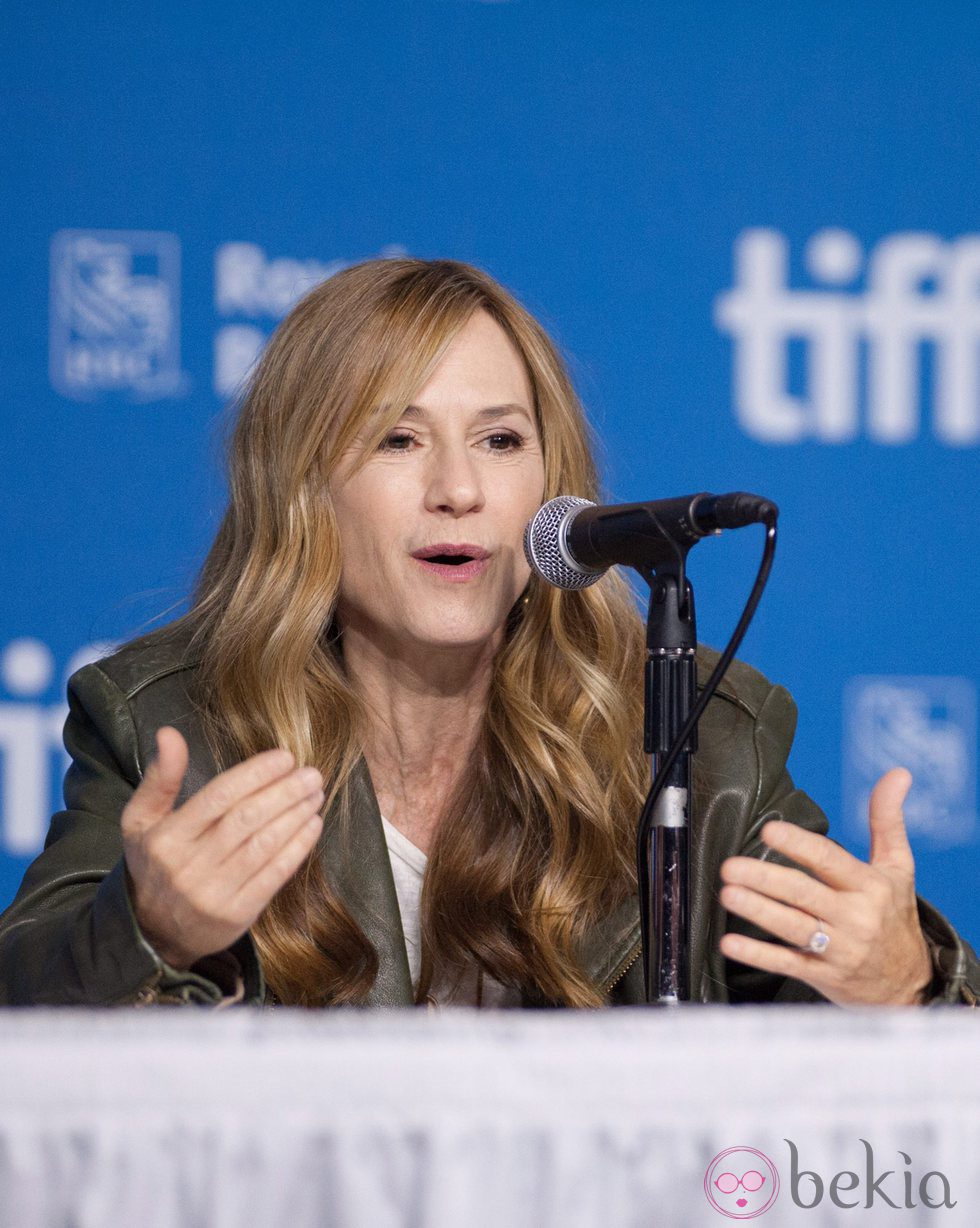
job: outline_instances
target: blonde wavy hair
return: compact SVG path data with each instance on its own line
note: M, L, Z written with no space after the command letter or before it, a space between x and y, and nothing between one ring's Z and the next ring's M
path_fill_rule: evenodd
M342 454L366 428L368 449L384 439L474 311L486 311L508 335L527 367L544 454L546 499L565 492L597 499L597 479L586 420L562 360L544 330L518 302L486 273L460 262L384 258L350 267L313 289L284 320L271 339L243 397L229 449L230 503L199 579L188 621L200 659L201 700L208 737L222 766L279 745L324 774L328 822L350 824L352 785L367 715L343 668L342 631L334 617L341 570L341 545L330 501L330 478ZM436 975L475 964L487 974L547 1002L577 1007L602 1005L603 994L580 967L580 942L588 927L635 890L634 830L646 786L646 762L641 752L643 628L632 594L620 575L613 572L582 592L561 592L534 577L509 616L505 640L495 660L482 732L472 761L439 826L427 865L420 910L422 965L416 1001L424 1001ZM282 1003L311 1006L364 1002L378 972L378 955L334 888L317 849L275 897L252 928L269 987Z

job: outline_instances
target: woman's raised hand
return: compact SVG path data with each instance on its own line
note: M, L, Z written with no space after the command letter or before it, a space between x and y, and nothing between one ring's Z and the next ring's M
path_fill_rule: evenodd
M718 944L724 955L757 968L802 980L837 1004L917 1004L932 980L931 956L919 923L914 882L914 863L901 809L912 780L908 770L900 768L887 772L876 784L869 802L871 845L869 862L858 859L827 838L784 821L768 821L760 832L766 844L811 873L752 857L731 857L722 864L720 901L725 908L791 944L785 946L728 932ZM807 945L814 934L823 935L819 951Z
M304 861L321 833L322 777L317 768L295 768L292 753L281 749L263 752L219 774L176 810L172 808L187 769L189 751L182 735L170 726L157 730L157 753L121 817L124 852L136 918L146 939L169 965L184 970L202 957L225 949L245 932Z

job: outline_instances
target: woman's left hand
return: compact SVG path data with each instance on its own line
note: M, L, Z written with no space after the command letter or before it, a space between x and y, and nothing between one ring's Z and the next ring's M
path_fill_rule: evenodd
M787 947L733 933L725 934L719 945L723 955L748 965L803 981L837 1004L919 1004L932 978L931 959L918 919L914 882L914 863L901 808L912 781L909 771L900 767L886 773L876 784L868 806L871 843L869 863L859 860L829 839L784 821L768 821L761 830L762 839L774 850L812 873L740 855L722 863L720 902L728 910L793 945ZM821 954L806 948L818 930L829 938Z

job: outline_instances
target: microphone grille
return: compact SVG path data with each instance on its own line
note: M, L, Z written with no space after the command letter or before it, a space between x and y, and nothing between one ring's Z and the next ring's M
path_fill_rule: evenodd
M542 505L526 527L524 537L524 551L529 566L550 584L566 590L577 590L591 585L601 578L604 572L588 571L576 567L564 549L564 536L567 523L580 508L596 506L588 500L572 496L559 496Z

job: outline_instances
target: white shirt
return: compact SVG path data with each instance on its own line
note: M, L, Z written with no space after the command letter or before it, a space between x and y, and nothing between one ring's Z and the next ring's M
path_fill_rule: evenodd
M382 821L392 869L413 986L417 987L421 959L419 909L422 884L428 857L382 815ZM442 983L434 983L429 997L442 1005L478 1005L478 970L474 965L455 987ZM485 974L482 978L482 994L479 1004L485 1007L521 1006L521 997L517 990L502 985Z

